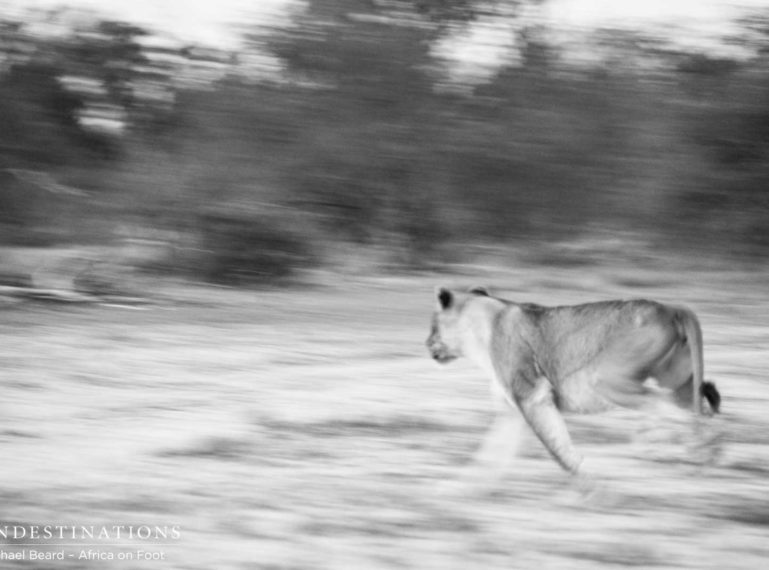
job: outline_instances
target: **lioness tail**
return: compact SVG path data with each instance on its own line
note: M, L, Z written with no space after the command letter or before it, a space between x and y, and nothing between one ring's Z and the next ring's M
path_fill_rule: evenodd
M720 409L721 397L714 383L708 381L704 381L701 387L701 391L702 395L707 401L714 413L719 413Z
M698 415L702 413L702 399L706 391L704 379L703 352L703 344L701 327L695 314L690 310L683 307L679 307L676 314L683 331L682 331L691 351L693 391L693 406L694 412Z

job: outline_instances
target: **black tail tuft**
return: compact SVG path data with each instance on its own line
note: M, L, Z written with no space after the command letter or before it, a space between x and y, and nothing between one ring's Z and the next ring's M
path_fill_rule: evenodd
M714 413L719 413L721 400L721 397L714 383L708 381L704 381L701 387L701 392L709 404Z

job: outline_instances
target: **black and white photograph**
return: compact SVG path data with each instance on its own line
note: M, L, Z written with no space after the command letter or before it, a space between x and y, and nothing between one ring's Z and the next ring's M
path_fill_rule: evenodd
M0 0L0 570L759 570L769 562L769 0Z

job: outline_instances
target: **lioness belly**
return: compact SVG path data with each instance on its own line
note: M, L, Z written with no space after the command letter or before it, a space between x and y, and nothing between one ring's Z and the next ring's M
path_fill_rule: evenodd
M559 382L555 388L558 406L562 411L582 414L603 412L618 407L603 395L600 390L598 374L593 370L582 370L567 377Z

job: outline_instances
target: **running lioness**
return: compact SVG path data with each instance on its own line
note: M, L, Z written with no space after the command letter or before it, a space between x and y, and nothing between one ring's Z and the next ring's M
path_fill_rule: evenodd
M573 446L561 412L592 413L617 407L640 408L660 401L661 395L672 394L672 400L680 407L691 410L698 416L703 414L703 398L707 400L711 413L719 412L720 396L714 384L703 381L703 358L702 333L698 319L691 310L647 300L609 301L570 306L547 307L528 303L516 303L491 296L482 288L460 293L440 287L437 291L437 305L427 346L434 360L445 363L462 356L467 357L487 373L508 406L515 406L555 460L568 472L578 475L582 458ZM657 387L650 386L650 379L656 380Z

